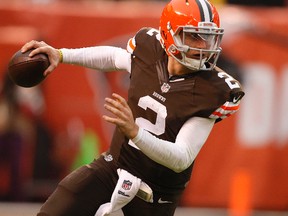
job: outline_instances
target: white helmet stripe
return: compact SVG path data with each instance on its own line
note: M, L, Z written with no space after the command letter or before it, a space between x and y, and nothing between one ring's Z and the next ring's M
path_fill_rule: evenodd
M210 22L212 21L212 17L210 5L208 4L206 0L196 0L197 3L200 11L201 17L201 21L206 22Z

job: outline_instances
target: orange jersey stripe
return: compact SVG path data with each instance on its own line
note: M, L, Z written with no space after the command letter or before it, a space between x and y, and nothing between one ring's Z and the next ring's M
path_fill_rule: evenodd
M235 104L231 102L227 102L225 103L211 114L210 117L211 118L222 118L222 119L230 116L236 112L239 108L239 104Z
M130 38L128 44L130 48L134 51L135 49L135 45L133 43L133 38Z
M228 106L222 105L221 108L225 110L238 110L239 109L239 105L235 106Z
M212 113L212 115L217 116L223 118L231 116L231 113L224 114L219 112L216 112L216 111Z

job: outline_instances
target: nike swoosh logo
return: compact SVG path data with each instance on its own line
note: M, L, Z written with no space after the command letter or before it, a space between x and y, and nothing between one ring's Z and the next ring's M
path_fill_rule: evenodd
M172 203L172 201L166 201L161 199L163 198L159 198L158 203L161 204L168 203Z
M237 103L241 97L241 95L237 96L239 97L234 97L232 101L233 103Z

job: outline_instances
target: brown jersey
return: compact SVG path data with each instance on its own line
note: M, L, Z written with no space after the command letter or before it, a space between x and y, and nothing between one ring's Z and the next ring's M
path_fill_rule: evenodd
M169 141L174 142L179 131L183 125L189 118L194 117L215 118L216 122L234 113L238 108L240 100L244 94L238 81L218 68L212 71L195 71L187 75L169 77L167 69L167 65L168 57L160 44L158 31L152 28L143 28L128 42L128 51L130 51L132 56L131 71L131 81L128 93L128 103L133 113L136 123L142 128L148 131L157 137ZM161 192L172 193L183 190L190 177L193 165L180 173L177 173L155 162L144 154L129 140L123 135L120 131L116 130L112 142L110 152L117 162L119 167L123 168L140 178L148 184L155 190Z

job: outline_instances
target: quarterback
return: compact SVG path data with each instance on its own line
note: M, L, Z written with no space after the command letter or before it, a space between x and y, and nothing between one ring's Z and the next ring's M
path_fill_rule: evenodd
M244 95L241 84L230 75L216 66L221 51L220 44L224 31L220 26L219 16L215 7L208 0L171 0L164 8L161 16L159 29L149 28L142 28L128 41L126 50L118 47L106 46L100 46L70 49L66 48L57 49L43 42L31 41L22 46L22 53L32 48L36 48L30 55L45 53L49 56L50 66L44 73L48 75L61 63L74 64L103 71L124 70L130 74L130 83L127 100L116 93L105 99L104 107L110 112L102 117L108 122L116 125L110 147L107 151L90 163L79 168L64 178L39 211L38 216L93 216L108 215L112 212L121 209L126 216L169 216L173 215L183 192L191 176L194 161L216 123L230 116L238 110L241 99Z

